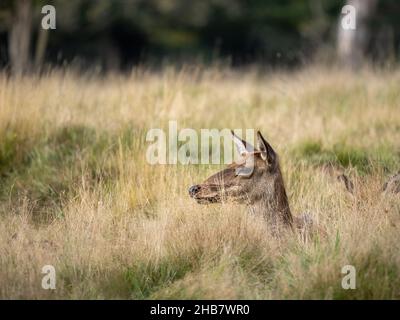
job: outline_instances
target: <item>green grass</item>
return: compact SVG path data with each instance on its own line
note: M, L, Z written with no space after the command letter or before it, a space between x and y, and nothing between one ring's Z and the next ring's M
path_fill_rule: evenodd
M380 145L377 147L367 148L355 147L349 146L343 143L336 143L328 148L324 147L320 141L307 140L296 145L296 147L291 151L293 156L300 161L304 160L307 164L316 165L331 165L336 166L339 168L354 168L358 173L363 175L368 174L375 170L381 170L386 173L395 171L400 161L400 153L385 145Z
M116 179L117 169L114 164L107 162L107 158L118 151L116 140L104 133L98 132L85 126L74 126L61 128L33 142L22 151L18 149L19 141L15 138L5 140L2 145L3 153L2 152L4 178L0 192L1 198L11 200L11 205L24 197L34 204L32 208L33 214L40 220L39 214L45 215L49 218L48 214L52 212L56 215L60 214L62 201L70 197L76 196L77 185L81 183L83 172L90 187L94 187L100 183L107 184ZM7 166L11 167L7 171Z
M190 261L184 257L174 258L170 259L166 259L157 263L151 262L146 263L142 262L127 269L125 273L126 279L130 286L131 298L138 299L145 299L150 297L155 292L170 285L174 282L184 277L187 273L195 271L195 268Z

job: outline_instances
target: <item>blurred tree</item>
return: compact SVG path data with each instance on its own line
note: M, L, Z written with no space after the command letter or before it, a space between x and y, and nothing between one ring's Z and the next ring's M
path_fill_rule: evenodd
M347 30L342 27L341 18L339 20L337 42L337 48L339 59L344 65L356 68L360 66L364 59L370 35L369 22L371 18L376 12L378 0L349 0L345 3L354 7L356 15L356 30Z
M42 27L41 23L37 23L38 27L36 43L35 49L34 62L34 66L35 70L40 71L44 61L47 46L49 37L49 35L51 31ZM36 5L39 10L42 6L48 4L44 1L36 0ZM40 12L41 14L41 9Z
M124 70L137 63L161 64L165 59L172 62L199 60L204 62L227 58L235 65L258 63L272 65L293 66L311 61L320 51L322 55L328 53L330 58L336 55L346 64L352 64L366 56L386 61L388 56L396 57L399 53L400 27L398 16L400 12L399 0L323 0L196 0L192 1L180 0L0 0L0 66L9 65L14 73L21 73L29 68L31 57L37 70L44 63L58 65L66 62L85 67L101 66L107 69L117 69ZM357 32L352 35L341 28L337 29L337 19L345 3L354 4L357 8ZM41 7L44 3L54 5L57 11L57 30L43 30L41 26ZM331 50L336 45L337 51Z
M31 37L32 8L32 4L31 0L15 0L13 3L13 8L12 21L9 33L9 45L8 45L11 68L13 74L19 75L27 71L29 67L29 57Z

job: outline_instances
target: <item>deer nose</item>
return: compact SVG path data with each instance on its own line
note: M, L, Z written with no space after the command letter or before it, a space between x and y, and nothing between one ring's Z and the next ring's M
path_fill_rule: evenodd
M200 186L198 185L193 185L195 186L191 186L188 191L189 191L189 195L192 197L196 195L200 189Z

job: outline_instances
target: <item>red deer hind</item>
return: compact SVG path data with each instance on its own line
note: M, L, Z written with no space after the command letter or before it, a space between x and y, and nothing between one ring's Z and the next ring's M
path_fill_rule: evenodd
M233 139L241 157L241 161L230 165L225 169L211 176L202 183L189 187L189 195L200 203L215 203L227 200L231 200L248 205L251 212L262 215L273 228L280 227L287 229L298 229L303 237L311 234L315 231L326 237L326 231L313 223L310 215L304 214L294 218L291 213L280 167L278 154L258 131L257 138L258 149L256 150L252 145L236 136L232 130ZM389 178L383 187L383 194L400 195L400 171ZM337 176L351 194L355 195L355 187L349 177L343 173Z
M303 231L307 227L312 225L312 220L306 215L294 219L291 213L282 175L279 162L279 158L277 154L270 144L264 138L259 131L257 134L257 139L258 149L255 149L252 145L236 136L232 130L232 136L238 151L241 157L241 161L230 165L225 169L213 175L200 184L189 187L189 195L201 204L216 203L223 201L230 200L248 205L251 210L251 212L262 215L274 230L299 228Z

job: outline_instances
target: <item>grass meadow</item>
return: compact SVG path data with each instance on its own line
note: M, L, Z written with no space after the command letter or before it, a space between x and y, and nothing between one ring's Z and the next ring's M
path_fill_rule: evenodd
M53 71L39 77L10 78L4 73L0 77L0 298L37 299L400 299L400 196L381 194L384 181L400 169L400 70L363 70L358 73L326 67L308 67L302 70L261 72L254 70L233 71L225 68L184 67L179 70L167 67L157 73L138 68L128 75L78 74L72 71ZM168 128L168 120L177 120L179 128L258 128L279 153L292 212L295 216L307 211L327 233L326 237L315 237L306 241L295 235L278 238L271 236L262 218L248 213L245 207L231 203L199 205L188 196L188 187L202 181L223 166L215 165L149 165L146 160L146 132L152 128ZM43 265L53 265L56 270L56 290L44 290L41 286ZM356 268L356 290L342 289L342 267L349 264ZM354 196L348 193L329 168L346 171L356 186Z

